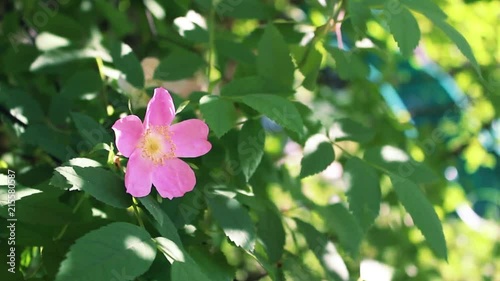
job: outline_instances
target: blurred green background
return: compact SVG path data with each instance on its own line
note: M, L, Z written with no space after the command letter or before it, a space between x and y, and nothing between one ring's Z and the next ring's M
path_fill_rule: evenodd
M295 99L313 109L313 115L333 137L337 134L338 120L345 118L366 125L360 134L367 133L367 142L346 141L335 147L336 161L320 174L298 181L303 140L298 137L290 139L272 122L263 122L268 131L265 146L270 162L298 188L306 198L318 205L345 200L349 184L343 172L346 153L365 156L376 147L405 150L419 167L421 162L440 180L424 185L425 192L442 221L448 248L448 262L434 256L409 216L397 202L388 177L381 176L382 202L379 215L363 241L357 259L340 252L353 278L368 281L401 280L500 280L500 227L498 223L500 204L500 1L434 0L448 16L447 22L466 38L477 60L477 67L466 58L449 38L423 15L414 13L420 27L421 41L412 57L400 56L397 44L383 23L384 13L376 6L387 1L372 1L374 6L365 31L356 30L349 9L341 26L342 44L333 30L326 30L325 44L355 51L344 66L322 46L316 47L323 57L317 65L311 66L319 75L307 86L295 85ZM219 1L187 0L165 1L98 0L53 1L17 0L0 3L0 93L1 117L0 138L1 168L14 167L19 171L26 171L24 184L43 182L46 178L37 174L53 175L51 169L70 158L80 155L103 158L91 148L100 143L111 141L111 134L90 142L86 147L78 147L71 112L79 112L90 116L109 132L110 125L124 112L142 113L153 88L162 85L174 94L177 104L190 99L195 105L204 92L219 93L229 81L254 73L255 51L265 23L275 21L297 65L306 50L303 43L314 45L309 39L328 22L330 2L310 0ZM319 230L327 228L322 218L301 208L296 196L283 184L269 180L268 191L272 200L283 214L285 223L293 217L304 217ZM324 270L310 249L297 250L304 240L293 241L288 234L285 247L288 252L300 252L305 267L293 271L295 263L284 265L287 280L322 279ZM238 267L237 280L270 280L269 276L255 277L258 265L221 242L221 248L232 265ZM22 265L28 273L37 265L28 247L23 254ZM296 74L296 80L303 80L303 75ZM353 0L342 2L345 8Z

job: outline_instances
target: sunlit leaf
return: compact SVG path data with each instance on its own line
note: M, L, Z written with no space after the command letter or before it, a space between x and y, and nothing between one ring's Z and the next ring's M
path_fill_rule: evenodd
M316 174L326 169L335 159L335 155L332 144L326 140L321 142L315 139L311 139L306 143L306 147L304 149L304 156L301 161L301 166L300 177L303 178L312 175Z
M408 179L393 175L391 177L391 181L398 197L405 209L411 216L415 224L420 230L426 239L427 242L437 257L447 260L447 248L442 226L440 221L432 205L431 204L417 185Z
M362 230L354 216L341 204L337 203L338 204L329 205L322 207L318 207L318 212L322 217L328 229L337 235L343 248L352 256L355 257L358 255L359 247L361 243L363 236Z
M334 280L345 281L349 279L349 273L343 259L337 251L334 244L328 240L326 236L311 225L298 219L295 219L298 229L304 236L309 248L320 262L330 278L328 280Z
M381 193L379 185L379 179L373 167L372 167L358 158L352 157L346 162L344 175L349 183L350 188L347 194L349 201L349 208L359 223L365 231L372 225L379 212L381 200Z
M90 281L99 280L112 280L118 276L124 280L134 279L144 273L152 263L156 255L156 248L149 234L142 228L128 223L116 222L96 230L90 232L78 239L67 254L65 259L62 263L56 277L55 281L74 280L86 280Z
M416 20L409 10L405 8L401 8L401 10L395 13L392 13L389 22L389 27L392 34L394 38L397 43L402 54L407 57L411 55L418 44L420 37L420 29Z
M128 208L132 203L131 196L125 193L125 187L123 181L111 172L98 167L82 167L75 166L71 167L60 167L56 168L56 172L63 176L67 180L68 184L72 185L71 190L82 190L88 193L97 199L116 208Z
M137 199L143 204L146 209L154 218L156 222L154 224L159 232L162 236L169 239L175 243L181 249L183 249L182 243L176 228L173 222L168 216L161 208L158 202L154 198L154 197L150 195L148 196Z
M221 195L211 195L208 199L208 204L213 216L228 238L236 244L236 246L240 247L250 252L254 250L256 235L255 228L247 211L236 199Z

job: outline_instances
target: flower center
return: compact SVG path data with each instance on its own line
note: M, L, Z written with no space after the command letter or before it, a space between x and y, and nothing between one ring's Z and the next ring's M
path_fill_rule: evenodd
M175 146L171 138L171 133L169 130L169 126L150 126L143 134L139 142L138 147L141 151L144 158L148 159L156 165L163 165L164 161L175 157Z

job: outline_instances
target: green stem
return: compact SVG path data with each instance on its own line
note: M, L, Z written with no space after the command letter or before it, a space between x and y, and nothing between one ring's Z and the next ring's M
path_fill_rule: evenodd
M213 89L212 81L211 80L212 70L214 67L214 54L215 28L215 10L213 6L214 5L211 5L209 13L209 20L208 24L209 38L208 59L208 65L207 76L209 85L208 86L208 92L211 93Z
M132 206L134 211L134 215L135 215L137 220L139 224L142 228L145 228L144 224L139 212L138 203L135 197L133 197L133 204Z
M380 171L388 175L391 175L395 173L393 173L382 167L367 161L365 159L357 157L358 156L353 155L347 151L342 147L336 143L332 141L331 143L337 147L344 152L347 156L351 158L355 157L359 159L367 164Z

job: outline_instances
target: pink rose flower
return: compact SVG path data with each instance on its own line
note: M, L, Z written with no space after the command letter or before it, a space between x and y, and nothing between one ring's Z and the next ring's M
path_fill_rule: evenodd
M115 132L116 138L116 145L120 153L129 159L125 175L125 186L128 193L135 197L147 196L151 191L152 183L156 188L159 194L164 198L180 197L193 189L196 183L195 174L187 163L178 158L198 157L207 153L211 148L211 144L207 140L209 131L208 127L203 121L196 119L186 120L176 124L171 124L175 116L175 108L170 94L163 88L156 88L153 97L149 102L146 111L144 123L136 115L130 115L117 120L112 128Z

